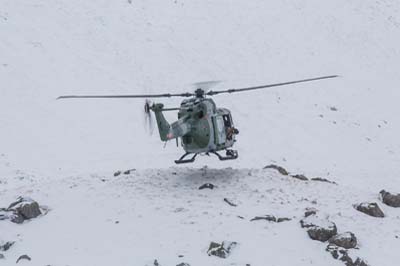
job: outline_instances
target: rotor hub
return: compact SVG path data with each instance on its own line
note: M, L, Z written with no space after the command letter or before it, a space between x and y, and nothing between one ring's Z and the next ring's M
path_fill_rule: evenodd
M205 93L203 89L199 88L195 90L195 96L198 98L203 98Z

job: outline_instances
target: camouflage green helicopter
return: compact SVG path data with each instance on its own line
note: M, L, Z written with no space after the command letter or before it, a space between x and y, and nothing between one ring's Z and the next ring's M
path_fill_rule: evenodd
M181 144L185 152L175 163L178 164L194 162L197 155L202 154L214 154L221 160L232 160L238 158L238 151L231 149L236 141L236 137L239 133L238 129L234 127L231 112L225 108L217 108L216 104L209 96L227 93L232 93L262 89L273 87L338 77L337 75L326 76L300 80L259 86L243 88L214 91L213 90L205 91L211 82L204 82L196 83L197 89L193 92L179 93L173 94L169 93L161 94L135 95L80 95L61 96L57 99L76 98L152 98L188 97L188 99L183 100L179 108L164 108L163 103L151 103L146 99L145 110L146 114L150 115L150 111L154 112L161 140L166 142L175 138L178 145L178 139L181 138ZM170 124L164 116L163 111L178 111L178 120ZM225 151L225 156L220 154L221 151ZM186 158L190 155L190 158Z

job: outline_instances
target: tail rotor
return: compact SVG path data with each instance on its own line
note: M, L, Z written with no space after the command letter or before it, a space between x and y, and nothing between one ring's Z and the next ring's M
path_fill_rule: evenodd
M146 99L144 106L144 121L145 129L149 135L152 135L154 130L154 120L152 115L150 111L151 111L151 104L150 100Z

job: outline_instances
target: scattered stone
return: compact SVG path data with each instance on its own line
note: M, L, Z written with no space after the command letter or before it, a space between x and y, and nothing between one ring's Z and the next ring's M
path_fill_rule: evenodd
M190 266L190 264L186 263L181 263L179 264L175 265L177 266Z
M377 203L368 203L364 202L354 206L355 209L368 215L381 218L385 216L383 212L380 208Z
M132 172L136 170L137 169L130 169L123 172L124 175L128 175L132 173Z
M308 179L305 175L299 174L295 174L297 175L291 175L292 177L303 181L308 181Z
M120 176L119 175L123 172L120 171L118 171L114 173L114 177Z
M27 255L23 255L19 257L16 262L17 263L21 260L26 260L31 261L31 258Z
M204 184L199 187L199 190L206 189L214 189L214 185L210 183L206 183Z
M329 110L334 111L338 111L338 109L334 106L333 106L329 108L331 109Z
M357 257L355 260L350 256L347 249L340 247L337 246L333 244L329 244L326 249L326 251L330 252L333 258L344 262L346 266L368 266L368 264L363 260Z
M306 208L304 215L304 217L308 217L312 215L316 215L317 211L317 209L310 207L312 208Z
M0 259L4 259L5 258L3 254L0 253Z
M273 164L266 166L262 169L273 169L277 170L280 174L285 175L287 175L285 176L289 175L289 172L284 168L280 166Z
M391 194L391 193L384 190L380 191L380 192L382 199L383 203L384 203L389 206L398 208L399 206L400 208L400 194Z
M6 251L10 249L14 244L15 242L10 241L6 242L1 242L0 240L0 251Z
M307 228L307 232L309 236L311 239L319 241L324 242L328 240L337 234L337 229L336 224L326 219L321 219L315 215L312 215L301 220L300 223L302 228Z
M329 239L329 243L347 249L355 248L357 245L357 239L355 235L351 232L344 232L346 233L336 235Z
M278 223L287 221L291 221L291 218L283 217L281 218L277 218L276 222Z
M156 266L160 266L160 265L157 260L158 259L155 259L153 265Z
M337 184L336 182L332 181L329 180L324 178L318 177L314 178L311 178L312 181L327 182L325 183Z
M244 219L244 217L239 215L237 217L241 219Z
M222 199L229 205L233 207L237 207L237 204L232 203L231 201L226 198Z
M251 219L250 221L266 220L267 221L273 222L277 222L277 220L275 216L269 215L265 215L263 216L257 216Z
M208 250L207 253L210 256L216 256L222 258L227 258L235 247L237 246L237 242L234 242L224 241L220 244L215 242L211 242Z

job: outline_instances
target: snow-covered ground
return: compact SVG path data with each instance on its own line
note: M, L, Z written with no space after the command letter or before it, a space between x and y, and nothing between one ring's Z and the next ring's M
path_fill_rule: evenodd
M0 264L12 265L20 254L32 255L31 265L144 265L158 259L161 265L175 265L185 260L192 265L343 265L331 258L324 245L310 240L298 223L306 207L315 206L338 225L339 231L353 231L359 238L360 248L357 252L372 265L392 266L398 261L400 210L381 205L387 217L378 220L356 212L351 205L363 201L379 201L378 192L382 189L400 193L400 118L400 91L400 2L395 0L277 1L151 1L0 0L0 207L7 207L18 195L29 196L52 209L47 215L20 225L0 220L0 240L18 240ZM68 94L116 94L180 92L193 91L191 83L206 80L224 80L215 89L233 88L286 81L338 73L341 78L214 98L218 105L232 110L234 122L240 131L237 144L240 159L223 163L212 157L199 157L191 167L174 167L173 162L183 151L170 142L164 148L156 132L149 137L143 126L143 100L85 100L55 101L56 96ZM303 182L261 168L270 163L282 165L291 172L327 178L339 184ZM209 241L236 241L240 244L227 261L206 256ZM292 221L284 223L248 222L251 217L264 214L292 217ZM133 174L113 177L115 170L137 168ZM197 190L204 181L218 185L214 190ZM178 106L180 99L160 99L167 106ZM224 196L239 204L236 208L224 203ZM169 113L169 121L175 119L174 113Z

